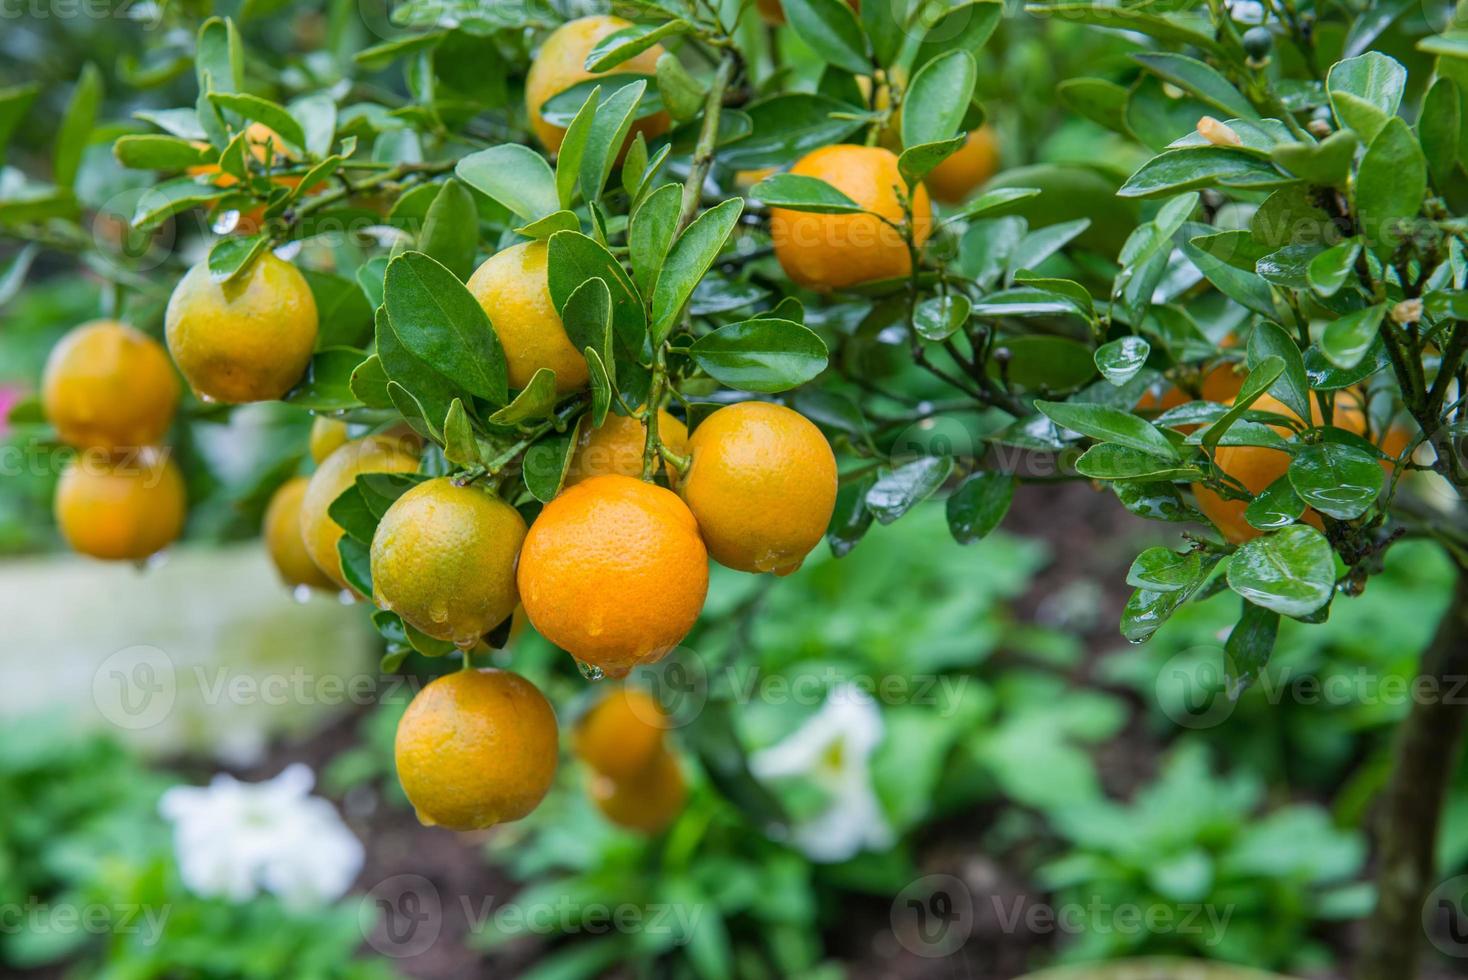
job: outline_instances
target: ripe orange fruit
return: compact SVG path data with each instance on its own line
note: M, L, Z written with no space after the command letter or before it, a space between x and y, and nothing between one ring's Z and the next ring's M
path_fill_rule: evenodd
M1200 386L1201 400L1230 404L1239 391L1247 372L1242 363L1225 361L1215 366L1204 377ZM1135 409L1162 412L1194 400L1186 391L1174 385L1170 385L1159 393L1149 390L1136 404Z
M281 398L300 380L311 358L318 331L318 311L308 283L295 267L266 251L239 280L232 283L215 282L205 260L193 267L175 287L166 311L167 348L192 388L202 397L231 404Z
M1241 482L1252 494L1257 495L1288 472L1291 456L1284 451L1252 446L1219 446L1215 458L1221 470ZM1241 543L1259 536L1263 532L1249 524L1244 515L1249 501L1225 498L1201 484L1194 484L1193 489L1199 510L1213 522L1231 543ZM1366 418L1359 403L1346 392L1339 392L1335 403L1332 425L1359 434L1366 432ZM1298 418L1297 414L1266 393L1253 403L1252 408ZM1399 430L1392 430L1382 439L1383 443L1396 444L1398 453L1405 445ZM1308 508L1301 519L1318 528L1324 528L1319 514ZM1311 397L1312 425L1322 425L1323 416L1318 405ZM1290 435L1284 427L1276 426L1281 435ZM1384 469L1392 465L1383 460Z
M987 124L968 134L963 146L928 173L924 181L933 198L944 203L955 204L962 202L972 191L985 183L999 170L1000 156L997 137L992 127Z
M565 486L571 486L596 476L613 475L640 477L647 429L643 422L633 417L608 414L600 428L583 427L565 479ZM687 430L685 424L661 408L658 413L658 431L661 442L675 453L682 455L686 452ZM677 474L669 469L670 480Z
M423 825L472 830L522 818L535 809L550 788L558 762L558 736L554 711L538 689L518 674L495 669L464 669L437 678L416 695L398 725L395 741L395 762L400 783Z
M182 531L186 513L186 493L183 477L168 453L149 448L125 455L109 456L93 452L77 455L66 466L55 489L54 510L58 529L71 548L79 553L106 560L143 560L172 543Z
M775 404L752 401L727 406L714 412L695 430L688 444L692 462L678 489L694 515L710 554L720 563L741 571L792 573L824 535L835 505L838 479L834 454L821 431L796 411Z
M646 834L658 833L672 823L683 809L686 801L687 787L676 757L665 748L660 747L648 768L626 779L616 779L596 773L589 774L588 791L594 803L607 819L620 826Z
M157 341L128 325L109 319L84 324L68 332L49 354L42 378L42 402L46 417L57 430L62 441L81 449L123 450L158 444L172 423L181 387L165 351Z
M568 488L546 506L530 528L521 551L517 580L523 605L532 624L548 640L611 676L620 677L639 664L660 659L688 633L703 606L708 584L707 553L692 514L678 496L667 490L623 475L598 476Z
M312 560L306 548L301 529L300 511L309 481L307 477L295 477L282 484L273 495L264 515L263 534L268 554L285 584L292 587L302 585L322 589L333 589L333 582Z
M319 415L314 418L309 437L309 453L313 461L319 464L336 449L348 441L348 428L346 422Z
M286 147L278 133L262 123L252 121L245 129L246 147L257 163L273 169L286 166L295 162L294 156ZM261 204L239 214L231 232L249 236L260 231L267 205ZM223 172L217 163L188 167L186 173L194 176L216 174L211 183L218 187L227 188L236 185L239 180L232 174ZM270 182L282 187L293 188L299 185L301 178L296 176L273 176ZM208 210L213 211L216 205L211 203Z
M591 768L602 775L617 780L628 780L651 767L657 755L664 750L664 734L668 727L668 720L658 702L644 690L619 685L607 694L580 719L573 732L573 752Z
M343 589L352 589L342 574L338 544L344 532L328 512L331 505L362 473L413 473L418 469L419 461L409 442L386 436L373 436L346 443L326 458L310 478L300 509L301 532L307 550L315 564L334 582Z
M552 32L534 57L525 82L526 110L534 133L547 150L557 152L565 135L564 129L545 120L540 111L545 102L573 85L601 74L588 71L585 67L586 56L604 37L630 26L630 22L614 16L596 15L572 20ZM657 44L612 69L613 74L655 75L657 61L666 50ZM649 142L670 129L671 120L666 112L659 112L634 123L628 137L628 143L641 131ZM625 144L616 157L619 162L626 148ZM603 98L611 93L603 90Z
M462 486L445 477L422 482L399 497L382 516L371 544L371 569L375 605L399 614L409 625L434 638L469 648L511 615L518 603L514 564L527 527L518 511L500 498L474 485Z
M912 261L902 235L875 215L900 223L904 217L899 194L905 194L905 182L898 171L898 157L886 148L842 144L820 148L808 153L789 172L823 180L840 190L871 214L820 214L770 208L770 229L777 259L788 276L798 284L821 292L873 281L909 275ZM921 245L931 233L932 211L926 189L919 185L911 198L916 242Z
M540 367L555 371L557 392L563 394L585 387L590 377L583 354L571 342L549 294L547 279L548 246L542 239L505 248L488 259L470 277L467 286L489 317L506 357L509 383L512 388L525 388Z

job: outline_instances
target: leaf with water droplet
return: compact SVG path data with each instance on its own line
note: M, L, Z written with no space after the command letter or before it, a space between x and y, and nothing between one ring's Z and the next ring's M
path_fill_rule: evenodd
M1335 584L1334 556L1330 545L1322 534L1309 525L1295 524L1281 530L1267 534L1242 545L1234 555L1227 572L1229 586L1237 593L1255 604L1287 616L1297 617L1308 616L1330 600Z

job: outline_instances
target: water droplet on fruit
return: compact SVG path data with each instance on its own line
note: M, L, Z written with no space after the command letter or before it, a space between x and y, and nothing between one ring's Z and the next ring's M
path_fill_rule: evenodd
M306 585L303 584L295 586L292 590L292 597L295 602L299 604L305 604L310 601L312 594L312 589Z
M605 677L605 673L602 668L585 662L577 658L576 661L577 667L584 678L589 681L597 681L601 680Z
M446 603L438 601L430 605L429 614L430 619L435 623L445 623L448 619L449 614Z
M337 592L338 602L343 605L350 606L355 604L356 598L354 594L348 589L343 589Z

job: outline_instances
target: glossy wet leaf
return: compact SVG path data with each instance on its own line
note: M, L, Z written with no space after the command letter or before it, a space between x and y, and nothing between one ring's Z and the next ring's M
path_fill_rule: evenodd
M1354 273L1361 246L1359 239L1351 237L1314 256L1307 269L1307 279L1312 289L1324 297L1334 296Z
M1125 384L1141 370L1151 352L1151 346L1143 337L1129 336L1106 343L1096 350L1094 358L1096 366L1109 383L1118 386Z
M799 37L826 62L857 74L870 74L873 66L867 55L866 39L850 6L843 0L788 0L781 5L790 26Z
M1308 505L1339 520L1350 520L1360 516L1374 504L1383 486L1384 472L1376 457L1356 447L1339 443L1323 442L1305 446L1297 450L1290 463L1288 475L1295 492Z
M838 558L848 555L871 526L874 516L866 501L866 497L877 479L877 474L871 473L856 481L842 485L839 489L835 506L827 532L827 541L833 555Z
M1202 444L1211 451L1235 421L1243 416L1252 404L1271 387L1285 371L1286 363L1281 356L1269 355L1252 367L1232 405L1203 435Z
M1168 52L1149 52L1131 55L1134 59L1166 81L1184 90L1228 116L1258 119L1258 113L1244 96L1218 71L1203 61L1180 54Z
M914 312L914 325L918 333L923 339L935 342L945 340L961 328L968 319L972 304L963 293L953 293L942 296L932 297L921 302Z
M1241 615L1225 642L1226 661L1230 688L1235 694L1251 684L1268 662L1275 644L1280 618L1278 613L1247 601L1242 602Z
M1267 360L1276 357L1283 363L1283 370L1266 391L1291 410L1302 420L1311 418L1311 396L1303 359L1295 339L1278 324L1264 320L1251 331L1247 348L1247 363L1251 371Z
M1387 308L1382 304L1347 313L1327 323L1319 343L1319 350L1336 366L1343 369L1353 368L1360 362L1377 338Z
M1186 190L1209 187L1248 188L1266 188L1290 183L1294 178L1281 172L1269 161L1239 149L1209 146L1183 148L1167 151L1149 160L1129 178L1117 193L1123 197L1148 198L1174 194Z
M953 459L947 456L927 456L912 461L893 469L882 472L866 495L866 505L883 525L892 523L943 485L953 468Z
M1203 473L1197 467L1179 462L1176 458L1163 458L1126 446L1109 443L1103 443L1090 448L1076 461L1076 471L1084 476L1097 480L1187 481L1192 482L1203 478Z
M1271 532L1244 544L1234 553L1227 572L1229 586L1250 602L1283 615L1295 617L1308 616L1329 602L1335 586L1334 556L1330 545L1322 534L1309 525L1295 524L1278 531Z
M1129 598L1123 609L1120 626L1121 633L1129 642L1140 643L1150 638L1187 598L1187 592L1183 590L1160 592L1137 588Z
M984 538L998 526L1010 507L1016 482L1012 475L994 471L979 471L965 478L948 498L945 506L950 533L959 544L968 544Z
M1251 526L1265 531L1276 530L1294 523L1305 513L1306 505L1296 492L1287 473L1274 481L1252 501L1248 503L1244 513L1245 519Z
M825 369L828 356L826 346L814 332L792 321L763 318L757 318L726 325L698 339L690 349L691 356L705 372L727 386L747 391L773 393L796 387L814 378Z
M1180 458L1172 442L1158 429L1147 421L1127 412L1101 405L1072 402L1066 403L1037 400L1034 406L1058 425L1090 437L1100 442L1116 444L1165 459L1176 460Z
M1126 577L1127 583L1135 588L1159 592L1177 591L1194 585L1203 573L1203 564L1197 551L1180 553L1161 546L1145 549L1132 563Z
M1207 521L1204 516L1186 503L1175 486L1170 483L1127 480L1116 480L1109 484L1118 500L1127 511L1145 519L1181 523L1201 523Z

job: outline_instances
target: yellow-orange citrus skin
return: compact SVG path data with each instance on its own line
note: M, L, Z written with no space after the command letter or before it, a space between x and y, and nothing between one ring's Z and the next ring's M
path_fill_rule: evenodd
M1284 451L1252 446L1219 446L1215 457L1220 469L1236 479L1255 496L1287 473L1291 457ZM1193 489L1199 510L1213 522L1230 542L1241 543L1259 536L1263 532L1249 524L1244 516L1248 501L1225 498L1201 484L1194 484ZM1335 403L1332 425L1359 434L1366 432L1366 418L1358 402L1347 392L1339 392ZM1253 403L1252 409L1298 418L1295 412L1266 393ZM1382 443L1400 448L1405 445L1399 429L1385 434ZM1323 425L1323 416L1317 403L1311 398L1312 425ZM1319 515L1312 509L1305 512L1302 519L1318 528L1323 526ZM1281 426L1275 426L1282 436L1289 436L1289 431ZM1383 467L1390 467L1391 463L1383 461Z
M371 567L374 601L381 608L396 612L411 626L432 637L469 648L511 615L518 603L514 564L527 527L518 511L500 498L474 486L459 486L446 477L422 482L399 497L384 514L374 534L371 549Z
M593 15L568 22L551 33L533 59L525 84L526 110L534 133L547 150L553 153L559 150L566 129L546 121L540 111L546 101L576 84L601 74L588 71L585 66L586 57L602 38L632 25L628 21L609 15ZM614 73L655 75L657 61L666 50L660 45L653 46L610 70ZM650 141L666 132L672 123L666 112L660 112L634 123L628 138L629 142L639 131ZM618 155L618 161L625 150L625 143Z
M257 163L275 168L294 162L294 157L277 132L262 123L252 122L245 129L246 148ZM263 223L266 205L262 204L241 213L230 232L249 236L259 231ZM236 185L239 180L232 174L223 172L218 163L188 167L186 173L196 176L214 174L212 182L216 187L227 188ZM300 184L301 178L294 176L272 176L270 182L281 187L294 188ZM318 193L324 186L318 185L307 193ZM209 205L209 211L215 210L216 202Z
M902 235L876 215L899 224L905 219L899 193L905 194L906 183L899 173L897 156L886 148L842 144L820 148L809 153L793 166L789 173L821 179L843 192L870 214L820 214L771 208L770 229L777 259L788 276L797 284L819 291L845 288L863 283L909 275L912 260ZM919 184L912 197L915 239L920 246L931 233L932 211L927 190Z
M720 408L699 425L688 442L691 463L678 488L694 515L712 558L728 567L744 571L784 574L794 571L825 534L835 503L838 479L834 454L821 431L796 411L775 404L751 401Z
M310 479L300 509L301 532L308 552L315 563L337 586L354 591L342 574L338 544L344 531L329 515L329 508L339 495L354 484L357 475L367 473L412 473L418 469L419 458L408 441L385 436L374 436L346 443L325 459Z
M593 770L614 780L628 780L649 769L664 746L664 734L668 727L668 721L658 702L644 690L621 685L611 691L591 708L578 722L573 732L573 751Z
M320 589L333 589L333 582L314 562L307 551L301 529L300 512L309 481L306 477L295 477L282 484L273 495L264 515L263 533L268 555L285 584L292 587L303 585Z
M640 477L647 429L644 423L633 417L608 414L600 427L583 426L566 476L565 485L570 486L596 476L613 475ZM661 443L679 455L686 454L687 430L685 424L664 410L658 410L658 432Z
M513 246L494 254L474 272L466 285L488 315L505 354L510 387L525 388L539 368L548 368L556 373L556 392L564 394L585 387L590 377L583 354L571 342L551 299L547 283L547 244L542 239Z
M1241 387L1247 372L1241 362L1223 362L1211 369L1204 377L1200 387L1201 400L1231 404ZM1135 404L1137 410L1165 411L1193 400L1187 392L1173 384L1158 393L1150 390Z
M164 452L147 449L117 457L88 452L70 460L58 483L54 501L55 519L63 537L74 551L100 559L141 561L166 547L181 534L186 514L186 493L183 478L174 461Z
M206 261L194 266L176 286L166 310L166 332L169 351L192 388L201 396L221 402L240 403L279 399L303 377L317 339L318 313L309 285L298 269L267 251L235 283L214 282Z
M72 329L49 353L42 379L42 404L46 416L64 442L81 449L126 450L158 444L172 423L180 391L178 379L163 347L147 335L118 321L98 320Z
M998 172L1000 165L999 145L993 128L986 125L969 133L962 147L929 172L924 181L933 198L946 204L956 204L966 199L972 191L984 184Z
M645 834L655 834L667 828L683 810L686 801L687 787L676 757L661 746L647 769L626 779L618 779L595 773L589 774L588 791L594 803L606 818L619 826Z
M435 679L416 695L398 725L395 742L395 764L403 789L422 823L462 831L479 829L522 818L536 808L550 788L559 759L556 717L549 703L533 684L516 674L494 669L460 670Z
M670 491L629 477L613 475L595 477L566 489L543 509L526 536L519 563L518 582L523 605L532 624L548 640L611 676L620 678L640 663L659 660L688 633L703 606L708 584L707 553L694 518L682 501Z
M319 464L336 449L348 441L348 428L345 422L324 416L316 416L312 424L309 437L309 452L313 462Z

